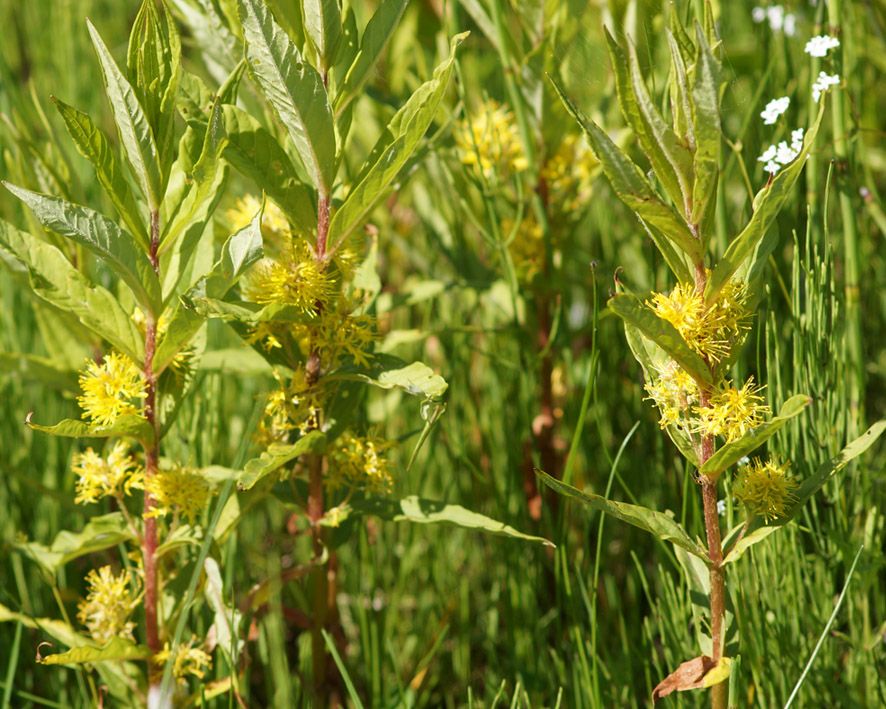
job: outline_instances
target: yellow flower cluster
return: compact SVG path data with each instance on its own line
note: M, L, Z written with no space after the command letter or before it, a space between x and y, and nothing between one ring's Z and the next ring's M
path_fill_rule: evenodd
M662 366L658 367L659 375L652 384L648 384L644 387L659 409L661 416L659 423L663 429L670 425L675 424L686 427L686 418L690 413L690 406L698 401L699 396L697 382L673 360L668 359Z
M318 426L321 407L320 394L317 387L310 386L306 381L304 367L299 367L287 384L275 370L274 376L280 387L268 395L263 418L258 427L258 438L265 444L285 441L290 431L298 430L302 436Z
M748 330L750 315L745 306L746 288L741 282L732 282L723 288L716 302L707 307L703 297L693 285L680 283L668 295L657 293L649 304L659 317L672 324L689 346L700 355L712 362L718 362L728 354L731 346Z
M80 373L79 384L83 393L77 400L83 411L83 417L103 426L112 426L119 416L126 414L143 414L144 409L142 399L146 398L146 385L142 374L131 360L123 354L113 352L106 355L101 364L89 360L86 370Z
M738 439L764 422L764 415L772 413L770 408L763 403L763 399L759 394L761 388L755 385L751 376L741 388L735 388L731 382L722 381L710 399L710 407L702 408L697 406L692 409L698 418L695 431L705 435L724 436L727 443Z
M514 232L514 222L508 218L501 221L502 238L509 239L513 233L513 238L509 245L509 249L516 273L518 279L523 282L529 282L540 272L545 259L545 250L544 235L541 226L531 214L526 214Z
M154 499L154 505L145 517L164 517L171 513L177 513L192 522L202 513L212 493L212 488L204 476L192 468L175 463L171 468L159 471L145 480L145 491Z
M178 679L182 679L187 675L193 675L199 679L203 679L207 671L212 668L212 658L204 649L196 636L192 636L188 643L181 643L176 650L173 666L173 675ZM155 655L153 661L159 665L164 665L171 655L168 641L162 650Z
M333 292L333 281L325 266L318 262L310 245L304 239L294 239L277 260L268 258L262 259L249 274L245 286L245 294L251 301L264 305L272 303L290 304L306 313L315 314L331 296Z
M102 458L90 447L85 452L74 454L72 470L77 475L75 503L84 504L94 502L109 495L119 500L130 493L132 487L141 488L143 484L143 471L129 454L129 447L124 441L117 441L112 449L107 459Z
M788 471L790 461L780 464L770 459L764 463L760 459L756 458L740 470L733 486L733 494L748 510L751 516L762 516L767 520L785 516L789 505L796 499L794 492L798 485Z
M461 162L490 180L496 176L505 181L511 174L526 171L528 164L520 139L516 122L512 112L495 101L489 100L468 118L458 123L455 133L455 142Z
M358 437L346 432L338 440L329 455L330 467L325 482L330 489L336 489L345 484L354 487L364 487L374 492L390 492L392 480L384 452L390 447L391 443L375 437Z
M571 133L564 138L554 153L545 160L540 171L540 176L546 186L548 203L555 218L565 218L568 222L581 214L581 208L590 200L592 185L592 173L599 163L582 136L576 133Z
M104 566L97 571L93 569L86 577L89 589L86 599L78 604L78 621L86 626L92 638L103 644L118 636L134 639L133 633L136 623L128 620L135 604L129 589L129 585L126 571L121 572L119 577L114 575L110 566Z

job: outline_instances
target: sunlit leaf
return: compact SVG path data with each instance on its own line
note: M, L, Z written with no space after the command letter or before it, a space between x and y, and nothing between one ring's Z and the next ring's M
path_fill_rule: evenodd
M45 665L78 664L124 660L146 660L152 658L152 653L149 647L145 645L137 645L127 638L115 637L102 647L83 646L74 648L66 652L38 657L38 662Z

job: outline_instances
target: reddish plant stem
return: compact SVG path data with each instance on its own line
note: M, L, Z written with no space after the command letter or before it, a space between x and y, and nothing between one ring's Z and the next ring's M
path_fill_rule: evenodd
M712 650L712 660L717 661L722 657L724 644L723 627L725 612L725 570L723 564L722 542L717 507L717 482L701 474L704 517L708 549L708 556L711 564L709 573ZM712 687L712 709L727 709L727 683L721 682ZM699 467L711 458L715 451L714 437L706 434L702 439ZM704 263L700 261L695 268L696 292L703 296L707 281L707 275ZM712 390L708 387L699 386L699 408L710 408ZM706 360L712 374L715 368Z
M158 613L159 590L156 557L158 542L156 518L148 516L155 504L151 495L146 491L144 497L144 533L142 547L145 591L144 598L146 629L146 643L154 655L162 650L159 634ZM160 429L156 401L157 379L153 371L153 360L156 349L157 326L156 317L153 313L146 314L144 375L146 383L145 416L154 430L154 441L145 448L145 481L149 481L158 471ZM151 242L150 259L159 275L159 212L155 209L151 214ZM151 684L155 684L157 669L152 660L149 660L149 675Z

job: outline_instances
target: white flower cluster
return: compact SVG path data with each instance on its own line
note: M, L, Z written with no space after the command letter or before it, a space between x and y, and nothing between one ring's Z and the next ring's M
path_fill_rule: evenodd
M811 38L806 44L804 51L814 57L825 57L830 49L840 46L840 42L838 38L827 35L822 35Z
M820 100L821 94L829 89L829 87L840 83L840 78L837 74L828 76L823 70L812 87L812 94L813 98L816 103Z
M755 23L761 23L767 19L772 32L783 31L785 35L790 37L795 35L796 31L796 16L792 13L786 13L782 5L776 5L767 8L759 7L754 7L752 11L752 18Z
M802 149L804 131L803 127L795 130L791 134L791 143L789 146L787 141L782 141L776 145L769 146L757 160L765 163L764 170L773 175L780 171L781 167L790 163L797 157Z
M764 125L771 125L775 123L778 117L786 111L790 104L790 97L782 97L768 102L763 112L759 115L764 119Z

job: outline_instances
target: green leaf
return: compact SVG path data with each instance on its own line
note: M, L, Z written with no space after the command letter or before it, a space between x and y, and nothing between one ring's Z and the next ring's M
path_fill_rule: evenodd
M122 230L113 222L94 210L67 202L59 198L43 195L3 182L7 189L28 205L40 222L46 227L69 238L93 252L112 268L128 286L136 299L147 313L159 314L161 307L160 283L156 273L146 253L140 249L132 236Z
M612 141L598 125L586 117L568 98L555 80L551 78L554 87L567 110L581 126L588 140L617 196L644 221L670 240L690 257L694 264L702 260L701 244L696 240L675 211L662 202L640 168L622 151ZM673 254L662 249L663 254L674 272L679 275Z
M317 71L303 59L296 46L286 33L274 20L264 0L241 0L244 11L243 28L247 44L246 55L250 72L280 118L314 183L322 194L330 195L335 172L335 154L336 148L332 110L322 78Z
M59 308L77 316L86 327L105 339L139 365L143 366L144 354L144 338L134 322L112 294L100 286L93 286L86 277L71 265L59 249L0 220L0 248L6 249L14 259L28 268L32 289L36 295Z
M556 547L553 543L543 538L525 534L503 523L456 505L409 496L400 500L394 500L383 498L370 498L347 503L338 508L335 514L325 516L320 523L326 526L337 526L350 517L372 515L387 521L405 521L423 524L446 524L508 537L541 543L547 546Z
M685 63L677 41L670 29L666 29L665 32L671 56L670 98L674 119L675 132L686 141L689 150L695 152L695 139L692 121L691 91Z
M796 395L785 402L778 415L768 422L754 429L739 439L723 446L707 461L699 468L699 472L715 480L726 469L753 451L765 442L791 419L802 413L812 401L810 397L803 395Z
M537 476L547 485L559 494L579 500L594 508L651 533L660 539L670 542L703 559L707 559L706 550L698 543L692 540L680 524L667 514L636 505L609 500L599 495L587 494L536 469Z
M451 74L456 50L468 33L464 33L451 38L450 56L436 68L432 79L419 87L402 108L394 115L385 133L376 144L367 162L368 167L363 170L344 203L334 214L329 227L329 243L333 244L330 253L335 251L353 231L361 225L415 150L428 128L441 102Z
M225 131L229 141L224 153L225 158L234 168L255 182L258 187L284 211L287 217L300 232L306 235L315 235L317 227L316 193L301 182L289 156L276 140L257 120L236 106L224 105L222 111Z
M797 516L804 505L837 473L857 457L867 451L886 429L886 418L874 424L863 434L848 444L833 458L819 466L814 474L802 482L784 516L767 522L762 517L756 517L751 523L746 534L736 542L741 532L742 526L733 529L724 541L723 547L729 551L723 563L730 563L738 560L750 547L766 538L770 533L787 524Z
M76 373L70 369L57 363L51 359L24 353L14 353L0 352L0 372L6 372L27 381L40 382L65 392L79 392Z
M412 395L434 400L441 399L449 386L443 378L422 362L415 362L401 367L402 361L395 357L378 355L370 372L352 372L345 369L329 374L325 378L333 380L362 381L384 389L398 388Z
M244 491L250 489L263 478L295 458L308 453L322 451L326 444L326 437L322 432L315 430L309 432L293 444L273 444L257 458L252 459L246 463L242 472L236 472L235 477L239 490Z
M91 663L115 660L146 660L152 658L152 652L147 645L137 645L127 638L121 637L115 637L102 647L83 646L74 648L66 652L40 657L38 654L38 663L46 665L77 664Z
M73 419L66 419L53 426L44 426L31 422L30 413L26 422L30 428L56 436L79 438L104 438L122 436L133 437L150 446L154 440L154 431L152 426L144 417L134 414L122 414L110 427Z
M60 567L72 560L91 553L113 547L120 543L136 539L124 516L120 511L109 514L93 517L79 533L65 530L59 533L49 547L35 542L21 541L15 542L15 547L21 550L24 554L44 567L50 574L54 574Z
M239 637L239 628L242 618L241 612L228 606L225 602L224 586L218 562L208 555L204 560L204 569L206 576L206 583L204 589L204 595L213 611L216 643L232 660L235 666L243 643Z
M705 294L708 304L716 299L721 289L725 286L747 258L753 253L791 194L803 168L820 126L824 112L824 101L822 101L815 122L805 136L802 150L793 162L778 172L770 184L758 193L754 201L756 207L750 221L743 231L734 239L715 268L708 281Z
M220 258L206 275L201 278L184 294L183 298L222 298L247 270L263 256L261 226L263 209L260 209L247 226L230 236L223 246ZM154 359L154 373L162 372L173 358L181 351L202 326L205 320L203 316L179 303L169 320L165 333L161 336Z
M629 42L627 55L618 45L607 30L603 28L615 75L618 99L625 119L635 134L657 177L674 203L681 207L688 203L692 185L692 156L686 146L681 144L673 131L665 122L654 103L641 73L635 49Z
M700 356L688 346L679 333L670 323L658 317L653 310L642 303L633 295L622 293L614 296L607 303L609 308L626 322L637 328L640 332L663 350L696 380L709 386L713 385L711 371Z
M186 294L182 296L182 302L189 308L207 318L219 318L226 322L238 322L251 326L262 322L275 321L299 323L311 321L315 316L294 305L275 303L264 306L244 301L237 302L225 301L218 299L198 297L190 298Z
M217 101L211 110L199 158L194 165L190 175L192 182L174 218L161 237L161 253L170 250L168 261L164 264L166 277L163 286L164 298L173 292L191 259L208 222L211 218L221 197L226 179L226 170L222 160L222 154L227 142L224 132L220 109Z
M137 183L152 210L158 209L164 193L164 182L161 175L160 158L150 123L132 87L123 75L91 22L87 20L88 28L101 65L105 87L124 150L134 174Z
M715 203L716 186L719 170L719 159L722 136L719 103L719 94L721 69L718 61L713 55L706 41L700 26L696 23L696 59L691 87L693 132L695 139L694 168L695 176L692 204L692 222L701 227L710 206ZM710 235L705 235L707 241Z
M318 66L322 69L327 69L332 66L339 44L342 38L342 18L338 0L303 0L302 5L304 16L304 28L306 36L315 49L318 59Z
M336 118L342 114L351 101L360 95L363 86L369 77L371 71L390 39L407 5L410 0L383 0L367 24L363 34L358 52L345 76L344 81L336 97L334 106Z
M133 194L111 146L104 133L95 125L90 116L63 102L55 97L51 97L66 126L68 132L74 142L79 153L93 165L98 180L106 194L131 233L145 252L150 251L150 240Z
M154 0L144 0L130 34L127 56L127 70L140 104L143 108L156 141L164 178L168 178L169 171L174 155L174 125L175 103L178 92L179 73L181 57L181 44L177 26L165 2L161 2L159 12ZM165 22L161 22L161 12Z

